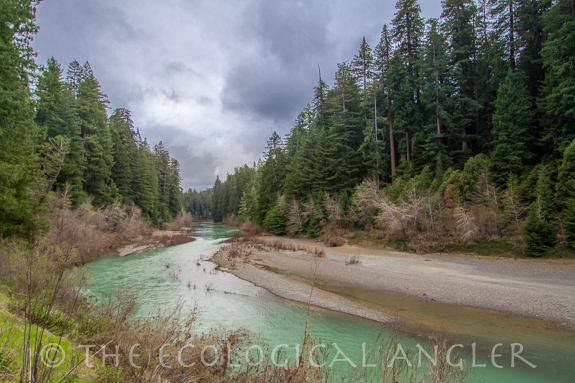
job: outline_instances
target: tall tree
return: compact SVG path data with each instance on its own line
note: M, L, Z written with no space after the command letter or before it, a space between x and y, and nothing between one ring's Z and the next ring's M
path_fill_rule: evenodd
M493 116L493 126L492 135L493 139L492 168L494 181L500 185L504 185L507 181L510 174L519 176L525 163L532 158L533 154L530 150L533 141L530 135L530 127L532 123L531 101L530 96L521 74L509 68L508 76L500 87L495 105L495 112Z
M424 30L424 22L421 16L421 9L416 0L399 0L396 5L397 11L393 20L393 36L397 47L395 53L397 68L394 72L396 89L395 96L396 105L395 110L395 128L403 130L405 137L405 158L408 168L412 168L412 157L415 146L414 134L420 130L422 123L421 106L420 64Z
M41 224L38 213L38 200L35 193L40 174L36 156L34 152L34 145L37 141L40 133L34 121L34 108L30 91L30 80L35 69L34 53L30 45L33 36L38 29L35 23L35 3L22 0L5 0L0 3L0 238L15 235L22 235L30 238Z
M74 204L80 203L86 198L86 194L83 190L83 176L85 169L85 157L81 155L83 146L78 109L78 104L72 92L71 86L62 80L62 69L55 59L51 58L43 69L37 85L36 96L38 100L36 108L36 122L44 131L48 138L63 136L69 140L69 150L66 154L62 168L54 185L58 189L67 188L70 192Z
M83 145L83 154L86 159L86 167L84 173L84 189L86 193L93 196L95 204L111 203L117 195L117 188L111 177L113 163L112 140L108 124L106 110L108 102L106 95L101 92L100 85L93 74L83 79L78 87L77 100L79 107L79 115L81 124Z
M443 5L443 12L441 17L443 21L443 27L450 45L450 60L449 64L454 70L453 76L451 80L454 90L450 98L451 105L450 112L452 116L452 128L450 136L453 144L459 141L461 149L457 162L461 165L470 156L468 135L476 119L476 113L478 106L476 102L474 77L475 73L474 62L476 43L475 29L473 24L477 10L474 2L470 0L444 0Z
M380 40L376 48L376 59L375 64L377 73L376 75L382 85L383 91L386 98L389 138L391 174L393 178L396 174L396 162L395 145L392 109L393 100L392 95L391 70L391 60L393 56L393 46L391 34L388 30L387 25L384 25L381 34Z
M542 49L543 64L547 73L543 87L544 94L541 99L539 105L541 109L544 133L542 138L546 145L547 152L552 154L556 158L561 158L564 151L575 138L575 82L573 76L575 65L575 6L573 0L557 0L551 8L544 16L545 28L549 36Z

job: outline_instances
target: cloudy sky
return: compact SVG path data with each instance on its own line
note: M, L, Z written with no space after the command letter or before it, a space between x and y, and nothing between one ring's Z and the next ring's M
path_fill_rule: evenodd
M184 188L204 189L212 186L216 175L222 176L245 163L250 165L261 156L267 138L275 130L282 135L289 132L297 115L311 99L320 64L324 80L331 85L338 61L351 61L364 35L373 48L377 44L383 24L390 22L395 11L395 0L45 0L38 8L38 22L40 30L33 43L40 65L53 55L66 68L71 61L89 62L113 108L124 107L131 110L135 125L152 144L162 140L172 155L180 161ZM437 17L441 14L441 0L420 0L424 18Z

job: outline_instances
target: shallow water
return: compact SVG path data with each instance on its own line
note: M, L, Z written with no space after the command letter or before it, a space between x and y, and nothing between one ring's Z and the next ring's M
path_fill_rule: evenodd
M390 330L380 324L347 315L316 309L309 312L307 306L275 297L266 291L227 273L215 270L215 265L205 260L237 230L228 226L201 223L195 224L197 241L122 258L107 258L87 265L92 280L91 293L98 296L131 286L137 294L141 317L154 312L159 308L168 309L183 301L185 310L192 310L195 303L201 308L199 331L215 327L233 329L243 327L257 334L270 348L282 344L288 344L287 356L295 356L295 345L302 341L307 319L312 336L320 343L335 343L355 364L362 366L362 344L372 346L378 336L385 338ZM575 346L573 333L547 328L539 322L483 310L431 304L421 305L409 297L330 286L324 286L328 290L366 301L371 305L398 308L398 313L407 318L408 330L398 334L403 347L417 354L416 343L424 345L433 330L442 330L464 346L464 351L471 354L471 343L477 343L476 364L484 364L488 366L474 369L473 374L478 382L575 382ZM510 346L512 342L522 343L525 349L521 355L538 367L534 369L517 359L514 369L510 367ZM504 368L494 368L489 357L492 347L498 343L504 343L497 351L504 357L495 360ZM351 368L348 362L337 362L333 365L339 369ZM328 362L333 361L336 351L332 346Z

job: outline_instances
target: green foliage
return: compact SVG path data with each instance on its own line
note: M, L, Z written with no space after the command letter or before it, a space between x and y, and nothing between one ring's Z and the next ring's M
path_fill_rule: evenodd
M442 2L443 11L440 19L423 20L417 0L398 0L391 28L385 25L375 49L364 38L351 63L339 63L331 89L319 76L313 99L298 116L285 141L276 134L271 137L264 158L251 168L255 175L248 183L238 183L236 175L216 180L212 202L214 220L230 215L262 224L280 196L288 204L282 208L299 229L312 235L320 233L331 213L325 205L330 198L353 195L365 179L375 179L375 188L401 209L413 208L419 220L431 220L428 229L419 223L413 226L418 230L436 230L435 221L453 215L445 207L467 211L457 230L481 236L508 234L503 226L510 225L513 237L524 226L527 209L529 214L526 230L532 254L539 254L552 245L555 232L554 215L567 215L569 194L575 178L575 118L572 74L575 15L570 1L547 2L446 0ZM345 198L339 198L340 224L350 227L360 221L349 210ZM375 209L369 209L372 217L360 219L367 227L374 222ZM389 205L389 216L409 218L411 213L396 214ZM549 193L557 191L555 204Z
M555 228L553 217L554 208L553 203L553 197L550 180L548 175L546 165L541 165L536 188L537 193L536 200L532 203L528 221L525 227L525 234L527 253L532 256L538 257L544 255L554 242Z
M568 237L567 239L571 242L571 244L575 249L575 186L573 186L570 192L568 197L565 202L566 207L564 211L564 217L565 227Z
M556 188L556 200L558 204L563 205L571 192L574 187L575 189L575 141L574 139L564 152L562 164L559 167Z
M543 46L541 53L543 60L543 67L547 72L543 85L543 95L540 99L539 105L544 130L542 136L547 148L551 148L551 154L559 159L567 147L575 138L575 83L572 78L575 65L575 9L572 0L560 0L555 2L543 16L544 28L549 37Z
M502 185L507 181L509 174L520 175L524 165L532 156L530 149L532 142L530 135L530 126L533 122L531 110L532 105L529 94L520 73L510 69L505 80L499 88L498 96L495 102L495 112L493 116L492 142L493 148L491 166L495 182Z
M285 216L279 215L279 206L275 206L268 211L266 215L262 225L264 229L271 233L278 235L286 235L286 220Z

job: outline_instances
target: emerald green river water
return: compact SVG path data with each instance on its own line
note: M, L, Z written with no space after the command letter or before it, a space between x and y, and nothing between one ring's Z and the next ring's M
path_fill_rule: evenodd
M97 295L101 292L108 293L131 286L137 295L140 308L139 315L146 316L160 308L169 309L182 301L186 309L191 310L194 304L201 308L199 331L214 327L232 329L243 327L259 335L260 339L271 348L281 344L287 344L286 352L287 356L295 354L295 346L302 341L306 319L310 321L311 335L320 343L335 344L361 369L364 342L369 350L379 336L386 337L390 330L383 325L351 316L313 308L310 316L306 306L276 297L264 290L225 272L215 270L215 265L205 260L236 232L237 228L197 222L194 242L121 258L111 257L87 264L92 284L89 292ZM476 382L575 382L575 346L573 334L539 331L534 336L525 336L525 329L485 332L485 323L477 324L477 332L472 324L463 336L460 332L450 334L451 338L462 344L470 362L472 357L472 343L477 343L476 364L487 366L474 368L472 372ZM429 334L425 330L399 333L399 340L405 350L417 354L416 343L425 347ZM525 349L520 355L537 367L533 368L519 359L515 359L515 367L511 367L511 343L521 343ZM503 343L495 353L504 355L494 360L503 368L495 368L490 359L492 347L499 343ZM334 368L351 369L349 362L333 362ZM446 313L445 328L449 328L449 317ZM332 345L330 356L335 357L337 353ZM497 323L488 325L497 331ZM328 364L334 360L328 356Z

